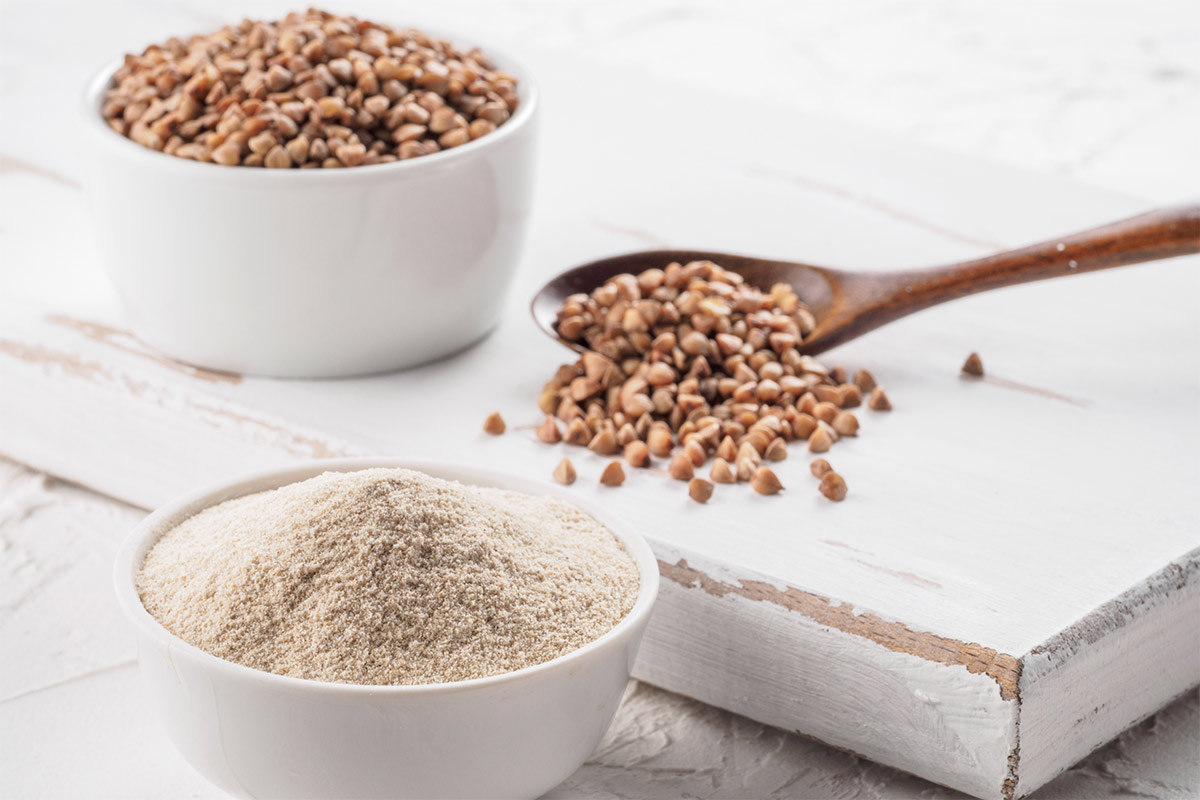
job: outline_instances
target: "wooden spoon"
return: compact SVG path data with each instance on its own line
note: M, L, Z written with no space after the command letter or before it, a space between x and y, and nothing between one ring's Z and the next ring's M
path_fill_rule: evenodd
M776 282L790 283L815 316L818 324L799 347L806 354L820 353L902 317L940 303L995 288L1200 252L1200 204L1157 210L1080 233L979 259L930 268L884 272L849 271L724 253L676 250L644 251L602 259L565 271L546 284L532 300L531 312L543 331L579 352L587 350L582 344L561 339L556 332L557 312L568 295L590 292L615 275L663 267L673 261L682 263L706 259L742 274L749 283L766 290Z

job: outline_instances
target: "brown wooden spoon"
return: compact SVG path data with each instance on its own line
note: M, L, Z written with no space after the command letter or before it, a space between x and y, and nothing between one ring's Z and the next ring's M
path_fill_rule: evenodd
M742 274L749 283L765 289L777 282L790 283L815 316L818 324L800 346L802 352L815 355L904 316L950 300L1000 287L1200 252L1200 204L1160 209L1076 234L974 260L930 268L884 272L845 271L799 263L712 252L674 250L644 251L601 259L563 272L544 286L533 299L530 309L537 323L546 333L581 353L585 346L562 339L556 332L557 312L568 295L590 292L618 273L637 273L648 268L705 259Z

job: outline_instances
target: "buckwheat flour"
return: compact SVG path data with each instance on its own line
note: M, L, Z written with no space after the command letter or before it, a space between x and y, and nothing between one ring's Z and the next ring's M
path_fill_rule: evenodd
M146 609L173 634L218 657L264 671L330 682L383 685L458 681L498 674L541 663L578 648L608 631L632 608L640 584L636 565L611 533L587 514L561 501L444 481L407 469L373 469L350 473L329 473L278 489L231 500L202 511L166 533L149 552L138 575L138 589Z

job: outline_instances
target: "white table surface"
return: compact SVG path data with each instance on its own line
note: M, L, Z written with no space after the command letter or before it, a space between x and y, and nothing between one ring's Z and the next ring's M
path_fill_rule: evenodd
M132 642L110 591L110 563L119 541L144 512L0 459L0 723L0 798L218 798L224 796L196 775L164 739L139 688ZM563 800L570 798L861 798L935 800L966 796L826 746L648 686L633 683L609 733L589 762L547 797ZM1194 691L1103 748L1033 795L1039 800L1078 798L1192 798L1200 784L1200 695Z
M1200 185L1200 101L1200 10L1193 2L1149 2L965 4L944 0L813 5L780 2L720 3L453 0L436 4L361 2L336 4L367 16L411 19L502 43L517 52L523 43L644 68L649 83L659 76L711 87L755 101L771 101L1029 170L1058 173L1145 199L1148 205L1194 198ZM219 797L181 761L159 734L136 686L131 644L109 593L109 562L117 541L142 512L0 460L0 797ZM942 798L958 794L838 751L645 686L633 686L602 748L552 797L791 797ZM102 4L0 1L0 120L25 119L26 124L0 126L0 191L5 175L27 171L37 125L66 121L80 87L34 81L32 69L60 47L81 48L98 64L115 50L183 31L163 27L184 17L201 30L225 19L207 3L130 0ZM1191 693L1091 756L1034 795L1039 798L1108 797L1185 798L1200 795L1200 694ZM288 6L277 2L244 2L236 7L247 16L269 15ZM763 74L789 76L782 84L760 79Z

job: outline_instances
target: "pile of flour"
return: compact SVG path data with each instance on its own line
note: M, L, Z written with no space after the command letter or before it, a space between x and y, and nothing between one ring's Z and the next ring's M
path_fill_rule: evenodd
M166 533L147 554L136 583L145 608L174 635L218 657L267 672L328 682L392 685L459 681L493 675L545 662L594 640L615 626L632 608L639 588L638 568L618 540L592 517L562 501L449 482L404 469L372 469L350 473L330 473L274 490L231 500L204 510Z

